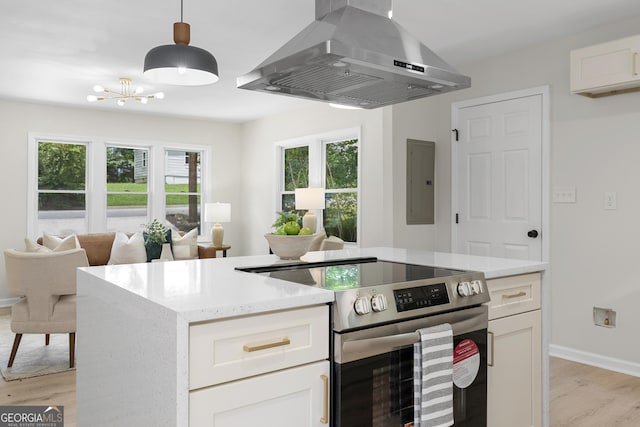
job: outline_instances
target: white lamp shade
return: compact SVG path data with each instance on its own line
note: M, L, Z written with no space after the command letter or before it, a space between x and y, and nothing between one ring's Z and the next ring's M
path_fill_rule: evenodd
M325 192L324 188L296 188L295 191L295 208L299 210L306 209L324 209L325 205Z
M205 221L208 222L218 223L225 222L230 222L231 216L231 212L230 203L205 203Z

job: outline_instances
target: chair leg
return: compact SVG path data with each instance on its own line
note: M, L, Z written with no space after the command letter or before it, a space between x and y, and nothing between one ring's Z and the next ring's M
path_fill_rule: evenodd
M69 333L69 348L70 368L73 368L75 363L75 333Z
M22 335L23 334L17 333L15 335L14 341L9 360L8 365L9 368L12 367L18 348L21 341Z
M48 346L50 342L50 334L45 334L45 345Z

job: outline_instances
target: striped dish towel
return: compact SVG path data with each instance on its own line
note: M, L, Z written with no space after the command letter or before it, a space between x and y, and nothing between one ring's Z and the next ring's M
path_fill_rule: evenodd
M414 427L445 427L454 425L453 412L453 332L450 324L444 324L418 330L420 341L414 345Z

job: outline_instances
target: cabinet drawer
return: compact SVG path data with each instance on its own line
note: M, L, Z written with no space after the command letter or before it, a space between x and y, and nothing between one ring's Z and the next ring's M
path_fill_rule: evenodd
M512 276L488 280L487 285L490 295L491 300L488 304L489 308L489 320L525 312L541 308L540 297L541 288L540 279L540 273L533 273L531 274Z
M192 325L190 329L189 360L190 390L203 387L328 358L329 332L328 306L324 305L305 308Z
M329 422L329 375L329 361L324 361L280 371L189 392L189 425L194 427L201 426L224 427L249 426L308 427L328 426Z

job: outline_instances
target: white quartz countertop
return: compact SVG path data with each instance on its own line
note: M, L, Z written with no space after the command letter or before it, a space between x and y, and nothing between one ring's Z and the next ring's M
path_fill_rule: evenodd
M112 285L120 298L127 298L133 301L139 297L173 311L189 322L194 322L218 319L332 302L334 298L333 291L306 286L264 276L235 270L236 267L262 266L292 261L282 261L275 255L236 257L184 261L161 262L81 268L79 274L79 284L86 275L90 275ZM483 271L487 278L492 278L541 271L547 267L546 263L406 249L384 248L367 248L363 249L347 249L339 251L311 252L302 257L302 261L318 261L372 256L384 260L410 263L465 270ZM87 286L81 292L92 292Z

